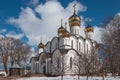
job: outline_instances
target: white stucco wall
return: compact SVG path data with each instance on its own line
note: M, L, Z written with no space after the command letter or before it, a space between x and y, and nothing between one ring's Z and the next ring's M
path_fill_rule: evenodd
M52 60L52 74L55 74L56 75L60 73L60 70L61 64L59 66L59 70L58 67L58 63L57 62L59 58L59 62L60 64L61 62L61 56L62 56L59 50L55 50L53 53Z
M50 41L48 42L47 43L44 48L45 53L50 53L50 48L51 44L50 46Z
M78 26L74 26L70 27L70 32L71 34L75 34L80 35L80 27Z
M52 52L56 49L58 48L58 37L54 37L51 42L51 52Z

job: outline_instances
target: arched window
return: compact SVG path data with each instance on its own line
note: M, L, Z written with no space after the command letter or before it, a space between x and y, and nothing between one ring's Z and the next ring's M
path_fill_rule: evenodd
M81 43L79 41L79 52L81 52Z
M87 45L87 55L88 53L88 43Z
M59 70L59 63L60 65L59 59L58 57L57 62L57 67Z
M58 47L57 46L57 42L56 45L56 50Z
M72 57L70 57L70 69L72 69Z
M73 41L72 39L71 43L72 49L73 47Z

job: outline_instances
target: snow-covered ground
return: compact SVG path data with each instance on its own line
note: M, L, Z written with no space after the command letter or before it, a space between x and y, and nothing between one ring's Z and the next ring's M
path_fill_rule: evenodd
M36 77L22 78L16 80L61 80L61 79L60 75L59 77ZM64 80L78 80L78 78L77 76L64 76ZM115 77L117 78L111 77L108 76L107 78L106 76L104 80L120 80L120 76ZM101 77L89 77L88 80L103 80L103 78ZM86 77L80 77L80 79L79 80L86 80Z

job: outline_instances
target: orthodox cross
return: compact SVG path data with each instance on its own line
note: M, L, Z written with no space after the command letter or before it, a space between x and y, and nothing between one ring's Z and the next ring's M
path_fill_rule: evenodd
M67 31L67 22L65 22L65 28Z
M73 5L74 11L74 15L76 12L76 4Z
M88 25L90 25L90 18L88 18Z
M61 27L63 24L63 19L61 19Z

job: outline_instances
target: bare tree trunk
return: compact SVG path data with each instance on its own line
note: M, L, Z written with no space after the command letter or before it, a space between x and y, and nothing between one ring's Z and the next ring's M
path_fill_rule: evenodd
M88 80L88 73L87 75L87 79L85 80Z
M63 80L63 75L61 75L61 80Z
M8 74L7 67L8 66L4 64L4 68L7 75Z

